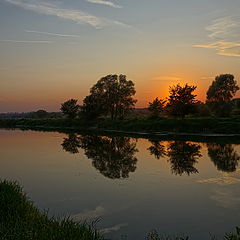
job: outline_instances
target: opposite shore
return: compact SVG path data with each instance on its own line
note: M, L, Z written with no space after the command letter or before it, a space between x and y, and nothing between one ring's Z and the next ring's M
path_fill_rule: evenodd
M50 130L80 131L85 130L96 132L101 131L124 134L146 135L167 136L194 136L217 137L240 137L240 117L233 117L231 118L194 118L174 119L160 118L152 119L136 118L121 120L117 120L103 119L95 121L89 121L82 119L66 119L62 118L56 119L0 119L0 128L18 128L25 129Z

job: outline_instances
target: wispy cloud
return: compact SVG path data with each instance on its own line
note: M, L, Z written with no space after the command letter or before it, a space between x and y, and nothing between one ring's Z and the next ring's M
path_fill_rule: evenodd
M240 44L239 40L240 32L240 17L227 16L225 17L219 18L214 20L210 25L205 28L209 32L208 37L215 41L210 43L204 44L196 44L192 46L195 47L210 49L215 49L218 55L229 56L239 57L240 55Z
M11 43L22 43L37 44L46 44L53 43L53 41L46 41L38 40L40 41L36 40L14 40L7 39L3 40L0 40L0 42Z
M203 80L212 80L216 78L213 76L204 76L200 78Z
M47 32L37 31L29 30L25 30L25 32L30 33L32 33L42 35L47 35L51 36L64 37L76 38L80 38L82 36L78 35L67 34L55 33Z
M104 0L84 0L90 3L92 3L104 5L109 6L115 8L121 8L123 7L112 2Z
M216 19L208 26L206 28L207 31L210 32L209 37L215 39L217 38L222 39L232 37L239 36L239 32L238 32L240 27L239 18L230 16L225 16L227 17L224 17Z
M158 76L151 79L154 81L178 81L182 80L182 78L174 76Z
M192 45L195 47L210 49L214 49L216 50L218 55L231 56L235 56L239 57L240 55L240 43L235 42L219 41L217 42L215 42L207 44L202 44Z
M41 0L4 0L5 2L18 6L27 10L30 10L40 14L48 15L57 17L75 22L75 23L86 24L93 26L95 28L101 28L108 25L120 26L125 27L130 27L126 24L122 23L121 22L95 16L88 13L84 11L71 9L65 9L60 7L59 2L51 3Z
M100 230L101 233L104 234L114 231L118 231L123 227L127 226L129 224L125 223L121 223L123 224L118 224L114 226L106 228Z

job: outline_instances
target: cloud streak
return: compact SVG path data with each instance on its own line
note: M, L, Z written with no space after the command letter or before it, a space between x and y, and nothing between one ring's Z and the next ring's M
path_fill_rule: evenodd
M79 10L68 9L64 9L59 6L59 4L55 3L55 4L40 0L31 0L33 1L27 0L3 0L6 2L14 5L40 14L58 17L67 20L69 20L76 23L83 24L87 24L97 29L99 29L105 26L111 25L125 27L131 27L126 24L108 19L95 16L83 11Z
M240 26L239 19L231 16L226 16L226 17L215 19L210 25L206 27L206 30L211 33L208 36L213 39L219 38L220 39L229 38L229 36L233 37L237 36L237 28L239 31ZM238 33L239 35L239 32Z
M13 40L8 39L4 40L0 40L0 42L11 43L22 43L37 44L49 44L54 42L52 41L46 41L38 40L40 41L36 40L37 41L33 40Z
M181 81L182 79L183 78L172 76L157 76L159 77L155 77L151 80L156 81Z
M115 8L121 8L123 7L112 2L104 0L85 0L86 2L98 4L103 5L109 6Z
M218 42L208 43L210 44L205 44L193 45L194 47L210 49L214 49L216 50L218 55L229 56L231 56L240 57L240 43L235 42L219 41Z
M55 33L47 32L37 31L29 30L25 30L25 32L30 33L32 33L42 35L54 36L61 37L66 37L75 38L79 38L82 36L78 35L67 34Z
M196 44L192 46L194 47L209 49L215 49L217 54L220 55L225 56L240 57L240 44L239 40L240 30L240 17L226 16L226 17L215 19L210 25L206 27L206 29L209 33L208 37L215 41L210 43L204 44Z

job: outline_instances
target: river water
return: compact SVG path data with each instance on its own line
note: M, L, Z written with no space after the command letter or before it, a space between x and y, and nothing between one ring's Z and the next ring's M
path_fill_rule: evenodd
M240 225L240 145L231 139L191 141L171 139L172 140L133 138L120 136L116 137L59 133L15 130L0 130L0 148L1 156L0 179L16 180L23 186L24 190L39 209L48 209L49 215L60 216L70 216L77 221L92 221L97 219L96 226L105 236L114 240L119 239L138 240L145 239L148 233L156 229L160 234L183 235L188 235L194 240L210 239L210 234L222 237L226 232L233 231L235 227Z

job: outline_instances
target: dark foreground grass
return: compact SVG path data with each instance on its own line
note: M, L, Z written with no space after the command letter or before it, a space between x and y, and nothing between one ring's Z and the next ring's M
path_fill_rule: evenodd
M21 187L16 182L0 181L0 239L3 240L102 240L106 239L100 235L98 231L91 225L84 223L77 223L68 218L62 219L51 218L44 212L39 211L27 197L23 192ZM146 236L146 240L190 240L190 238L186 236L180 237L162 236L155 231L153 231ZM240 240L240 228L236 228L236 232L227 234L222 238L225 240ZM217 240L217 238L212 237L211 240ZM132 240L136 239L128 239Z
M39 211L29 200L23 192L21 188L18 184L11 182L6 181L2 181L0 184L0 239L3 240L103 240L104 238L100 236L98 232L94 228L94 227L86 224L76 223L71 220L67 218L62 220L48 217L46 213Z

